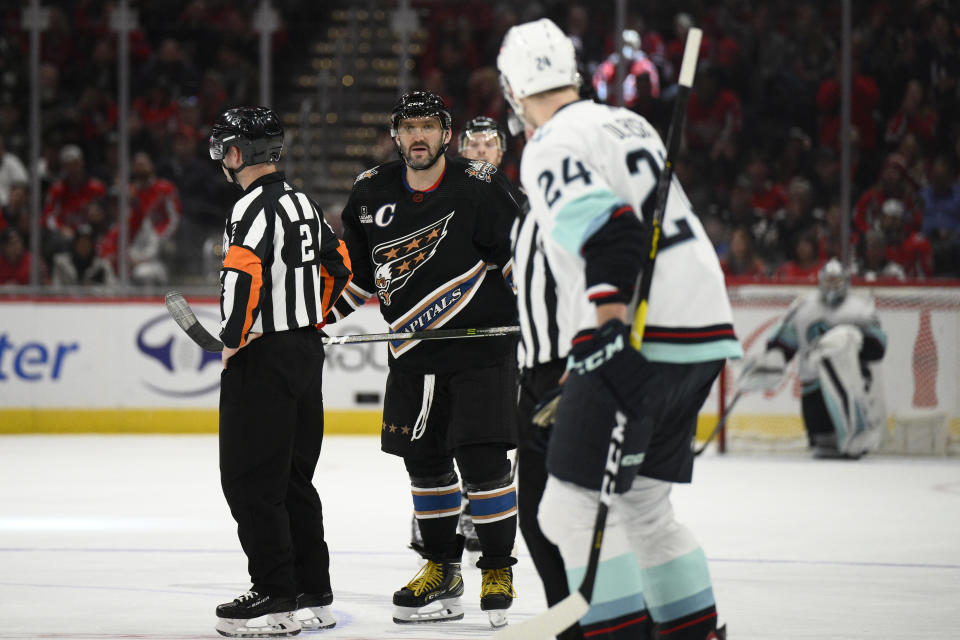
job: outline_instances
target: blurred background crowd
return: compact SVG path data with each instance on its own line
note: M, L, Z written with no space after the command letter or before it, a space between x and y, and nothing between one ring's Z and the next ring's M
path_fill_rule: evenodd
M535 1L526 3L414 0L410 42L409 87L441 93L451 107L456 130L476 115L507 121L495 65L502 34L515 23L548 15L572 37L580 53L584 97L625 105L648 118L666 136L686 32L695 25L705 32L677 173L712 239L728 276L756 280L813 281L818 268L841 247L840 156L840 3L827 0L629 2L622 48L617 52L612 2ZM129 196L128 245L131 283L146 286L211 281L223 222L237 194L206 154L206 138L215 115L225 107L259 101L257 0L159 0L133 3L139 20L129 39L131 73L129 185L118 185L117 35L110 28L111 1L65 0L50 4L49 24L42 34L39 79L42 117L41 158L29 168L29 35L21 23L22 7L5 3L0 18L0 286L29 283L30 261L39 260L42 284L110 286L117 280L118 194L125 188ZM853 2L851 246L854 272L870 282L960 278L960 3L937 0ZM347 156L350 174L395 157L385 119L401 86L382 81L376 95L359 80L368 64L355 34L338 29L337 16L361 6L371 11L365 29L377 40L377 15L397 51L396 2L273 2L281 23L271 36L273 104L288 126L286 162L297 162L293 177L311 190L310 174ZM354 52L353 77L334 67L337 90L346 92L340 111L376 99L363 128L319 139L323 147L313 154L304 123L337 124L332 114L309 112L318 69L328 69L331 47ZM42 198L39 255L30 255L30 171L37 171ZM352 181L330 182L319 199L335 224ZM515 180L523 141L512 137L503 169ZM622 56L627 73L617 87L616 66ZM336 44L352 38L352 50ZM397 65L381 65L397 77Z

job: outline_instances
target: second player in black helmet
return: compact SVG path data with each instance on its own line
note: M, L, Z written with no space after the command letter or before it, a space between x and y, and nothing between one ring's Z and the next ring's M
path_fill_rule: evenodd
M482 160L499 167L507 148L506 135L494 119L484 116L477 116L468 122L458 137L458 150L461 155L473 160Z
M402 96L391 113L390 128L401 159L373 167L358 176L342 216L344 238L355 277L327 320L336 322L374 296L391 332L509 326L516 322L509 230L519 210L510 185L493 164L444 155L452 134L452 122L443 100L435 94L417 91ZM514 596L512 570L516 523L516 498L507 451L517 445L514 399L516 395L515 341L512 337L390 342L381 441L383 451L402 458L410 479L415 515L423 543L415 547L426 561L420 572L393 595L395 623L430 622L463 618L460 598L464 590L460 567L465 539L456 533L461 507L461 480L454 468L455 460L465 486L481 548L481 609L488 612L492 626L502 626Z

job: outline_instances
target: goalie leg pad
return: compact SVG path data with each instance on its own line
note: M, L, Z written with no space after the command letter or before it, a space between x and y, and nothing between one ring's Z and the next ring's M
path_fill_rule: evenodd
M872 399L868 393L866 382L862 374L858 355L862 339L861 333L852 327L839 326L824 334L811 354L811 362L816 367L821 395L836 436L836 447L839 453L855 457L876 449L880 444L882 420L872 408Z
M629 492L618 498L619 503L611 507L620 509L629 543L638 560L642 581L645 586L644 596L651 615L658 624L668 623L714 607L715 601L705 555L699 544L688 528L676 521L669 498L671 483L640 476Z
M641 568L636 555L630 547L619 496L615 496L608 515L601 551L600 561L589 611L581 620L584 633L593 638L597 637L611 640L622 637L647 637L652 624L647 611L642 586ZM575 592L581 584L587 565L599 493L550 476L547 481L539 512L539 521L544 533L559 549L564 561L570 590Z

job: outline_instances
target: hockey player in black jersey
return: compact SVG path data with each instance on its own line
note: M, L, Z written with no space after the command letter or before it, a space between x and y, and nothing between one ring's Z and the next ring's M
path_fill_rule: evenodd
M512 325L517 319L511 280L510 227L519 210L510 185L492 164L444 156L451 137L451 118L441 98L427 91L404 94L393 109L390 126L401 159L372 168L358 177L341 219L355 277L327 319L334 323L375 295L383 317L393 332ZM512 553L516 531L516 500L507 453L517 442L514 402L517 387L513 337L474 339L391 342L381 438L383 451L402 457L411 480L414 507L423 542L417 549L426 561L420 572L393 596L395 623L428 622L463 618L460 564L464 544L456 529L461 507L461 484L454 469L454 458L462 474L481 547L481 608L489 613L491 626L503 626L513 598Z

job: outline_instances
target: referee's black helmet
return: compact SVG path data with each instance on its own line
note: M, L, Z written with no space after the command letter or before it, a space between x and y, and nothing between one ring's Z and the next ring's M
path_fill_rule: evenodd
M283 147L283 128L279 117L274 110L262 107L236 107L224 111L217 118L212 128L209 143L210 158L221 161L231 146L237 147L242 155L244 166L279 161Z
M452 118L448 109L442 98L438 94L427 91L414 91L405 94L399 99L392 110L391 119L391 135L396 138L399 121L408 118L437 117L443 129L449 131L452 127Z

